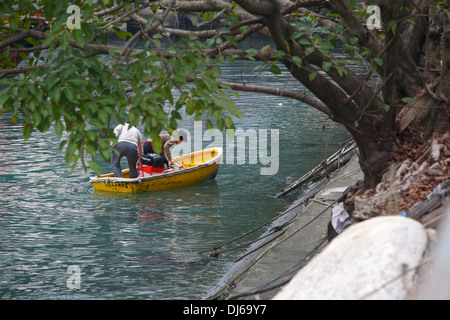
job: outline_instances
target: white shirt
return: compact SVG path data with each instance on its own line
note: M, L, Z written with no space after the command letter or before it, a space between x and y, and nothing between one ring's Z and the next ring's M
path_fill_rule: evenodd
M119 124L114 130L114 132L119 142L124 141L132 143L135 145L139 148L143 139L143 138L140 132L137 128L133 126L130 128L128 123L124 124L126 125Z

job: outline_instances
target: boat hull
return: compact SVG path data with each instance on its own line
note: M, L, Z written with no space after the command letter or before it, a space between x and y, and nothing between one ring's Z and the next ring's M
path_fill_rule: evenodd
M156 174L146 177L140 177L133 179L128 178L128 170L123 170L124 178L117 178L112 174L103 175L91 178L90 180L95 190L102 191L106 191L122 193L136 193L186 187L202 183L213 178L217 175L219 168L219 163L222 156L222 148L216 148L214 149L209 149L174 158L173 160L183 165L184 169L175 170L165 173Z

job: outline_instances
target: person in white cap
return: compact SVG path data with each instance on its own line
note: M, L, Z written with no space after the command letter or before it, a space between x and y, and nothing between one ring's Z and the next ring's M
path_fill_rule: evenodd
M118 144L116 145L112 142L110 142L111 147L114 147L118 151L118 155L113 149L112 154L112 158L111 162L114 174L117 177L123 178L122 170L120 164L120 160L124 155L127 159L129 167L129 178L138 178L138 172L136 166L139 159L139 153L138 151L142 141L144 140L140 132L135 126L131 126L127 123L123 125L121 124L114 129L114 133L118 139Z

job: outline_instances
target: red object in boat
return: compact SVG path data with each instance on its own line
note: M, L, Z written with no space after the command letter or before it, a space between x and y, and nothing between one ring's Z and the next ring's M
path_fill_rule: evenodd
M151 166L143 166L139 169L141 169L141 171L149 174L156 173L160 173L164 171L165 169L166 168L162 168Z

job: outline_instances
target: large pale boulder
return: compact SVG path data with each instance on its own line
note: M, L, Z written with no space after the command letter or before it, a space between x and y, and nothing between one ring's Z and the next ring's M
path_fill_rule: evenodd
M300 299L387 299L391 300L407 298L409 291L414 287L415 271L420 264L427 246L428 240L427 233L423 225L412 219L399 216L373 218L350 227L335 239L291 280L274 298L275 300Z

